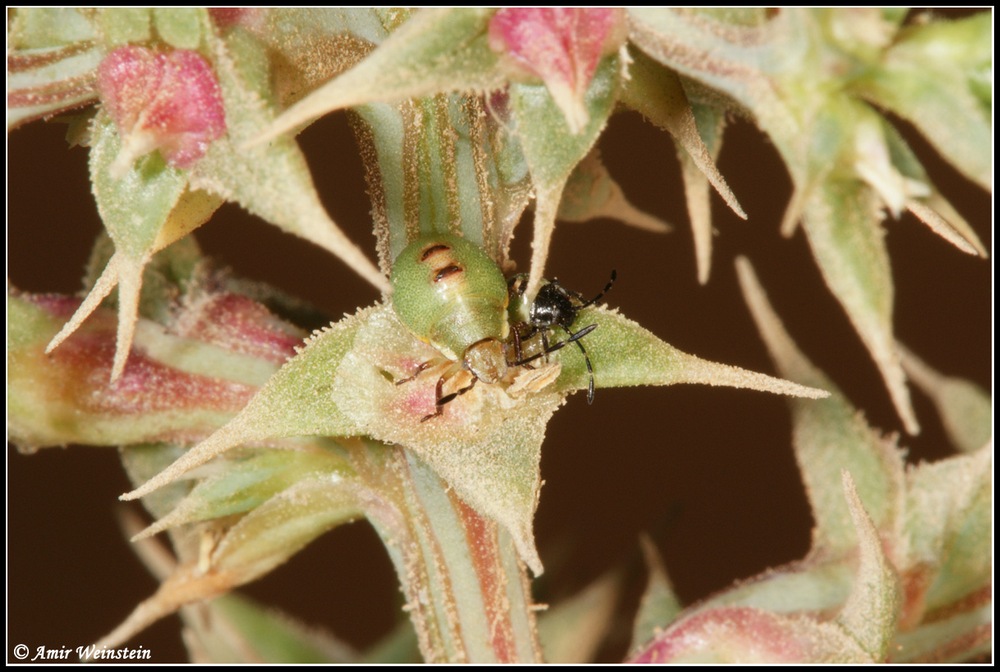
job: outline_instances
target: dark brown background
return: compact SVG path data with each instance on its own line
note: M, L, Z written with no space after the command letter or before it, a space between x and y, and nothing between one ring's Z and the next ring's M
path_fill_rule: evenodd
M539 546L547 570L539 588L541 600L558 600L612 567L625 567L633 590L624 609L631 609L642 578L636 537L647 531L660 549L682 599L697 600L735 580L806 554L811 520L792 455L788 412L783 398L760 393L694 386L668 387L598 391L592 407L578 394L551 422L543 454L543 489L537 519ZM789 180L772 147L745 123L732 126L718 164L751 219L741 222L714 197L717 235L710 284L698 286L678 167L670 139L633 114L615 115L600 145L606 162L635 204L675 223L675 232L660 237L606 221L558 226L547 273L587 295L600 289L614 267L619 280L606 300L671 344L704 358L767 372L774 372L738 292L733 267L735 254L749 255L794 337L878 428L902 431L875 367L818 274L801 233L784 240L776 229L788 196ZM8 448L8 661L14 644L77 647L105 634L156 588L114 522L118 494L130 489L113 448L73 447L24 456ZM85 149L67 149L61 125L36 123L10 134L8 152L8 279L18 288L39 292L75 292L99 222L88 186ZM941 370L991 387L991 262L963 255L909 216L885 224L897 287L895 325L899 339ZM361 646L372 644L402 616L393 570L371 528L360 523L336 530L245 591ZM226 206L196 234L204 249L249 278L264 279L338 316L378 300L373 289L321 249L277 231L234 206ZM342 114L318 122L299 137L333 218L363 247L374 250L359 158ZM939 184L992 250L991 198L936 160L932 149L909 134ZM937 420L924 396L914 395L924 434L901 440L915 460L939 457L948 452ZM184 661L177 618L168 618L130 642L153 650L155 662ZM526 269L531 222L525 221L515 240L516 260ZM606 660L621 659L621 643L604 649ZM623 614L620 635L631 626Z

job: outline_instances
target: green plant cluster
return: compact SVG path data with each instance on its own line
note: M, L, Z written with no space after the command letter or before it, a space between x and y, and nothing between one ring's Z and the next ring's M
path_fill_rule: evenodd
M938 371L901 343L893 327L898 293L885 233L890 221L907 217L940 237L941 251L983 265L988 244L948 201L906 138L918 136L978 190L992 189L992 15L984 11L953 19L895 9L438 8L377 9L9 8L7 130L39 119L67 121L71 142L88 147L90 184L104 230L92 248L81 297L33 293L8 285L8 439L23 452L69 444L116 447L132 488L122 499L140 500L152 524L128 516L124 526L159 587L97 643L97 651L119 650L163 616L181 615L188 653L195 661L343 662L422 659L429 662L568 662L593 660L608 633L626 640L630 662L935 662L979 659L992 655L992 402L987 390ZM766 391L789 397L793 452L815 524L807 555L684 606L653 543L642 542L648 577L628 636L614 632L624 584L616 570L542 611L531 580L557 572L538 550L535 515L542 497L541 450L550 420L575 391L686 383ZM873 363L904 437L877 428L791 338L748 257L736 260L737 283L780 378L688 354L612 308L586 301L596 293L552 292L547 270L556 224L611 218L657 235L672 227L631 204L597 149L613 114L636 112L668 135L677 150L699 284L713 280L713 192L741 220L749 217L716 165L728 127L750 122L769 139L792 183L778 230L803 237L815 269ZM278 568L326 531L365 518L384 544L400 585L406 618L382 644L361 652L233 592ZM211 260L191 235L228 202L322 249L381 293L379 300L316 330L316 310L272 287L243 280ZM365 172L377 261L331 218L296 134L322 116L348 110ZM945 428L941 460L908 464L905 447L927 422ZM530 265L515 277L514 234L531 230ZM566 322L542 322L544 309L565 311Z

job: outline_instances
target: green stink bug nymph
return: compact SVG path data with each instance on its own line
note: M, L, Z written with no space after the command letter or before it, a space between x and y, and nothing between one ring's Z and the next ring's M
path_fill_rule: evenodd
M507 373L505 343L509 333L507 315L508 289L502 273L496 263L474 244L459 236L447 234L424 234L413 241L394 259L390 280L393 288L392 305L400 321L418 338L434 347L445 357L455 363L439 379L436 386L435 413L425 416L422 422L442 414L444 405L471 389L478 380L495 384ZM447 395L442 393L446 379L463 369L471 373L473 379L469 385ZM397 383L406 382L416 377L429 366L430 362L420 366L412 376Z

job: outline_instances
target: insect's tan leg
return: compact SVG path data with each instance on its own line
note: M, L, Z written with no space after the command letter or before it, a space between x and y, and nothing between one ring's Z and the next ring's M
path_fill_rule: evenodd
M396 386L415 380L422 372L435 365L436 359L432 359L426 361L419 365L411 376L395 381Z
M472 389L478 380L474 375L469 385L447 395L442 396L443 392L443 386L447 375L442 375L437 382L435 391L436 405L435 412L422 418L420 422L424 422L432 418L439 416L443 413L443 409L444 405Z

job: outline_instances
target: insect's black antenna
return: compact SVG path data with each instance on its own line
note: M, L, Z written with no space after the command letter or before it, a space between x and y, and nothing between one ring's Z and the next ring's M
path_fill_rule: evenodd
M616 270L611 270L611 278L602 291L595 297L581 304L578 308L583 308L592 305L598 301L610 290L616 279Z

